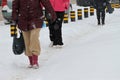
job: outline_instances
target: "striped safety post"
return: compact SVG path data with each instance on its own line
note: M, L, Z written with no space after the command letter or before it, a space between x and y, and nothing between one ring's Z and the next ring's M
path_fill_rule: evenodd
M10 33L11 37L17 36L17 29L16 25L10 25Z
M66 13L65 12L63 22L66 23L68 23L68 14Z
M90 8L90 16L93 16L94 14L94 7L92 5Z
M71 22L75 22L75 11L70 11L70 14Z
M115 4L115 8L120 8L120 4Z
M78 20L81 20L82 18L82 9L77 9L77 12Z
M88 8L84 8L84 18L87 18L88 16Z
M114 8L115 8L115 4L111 3L111 7Z

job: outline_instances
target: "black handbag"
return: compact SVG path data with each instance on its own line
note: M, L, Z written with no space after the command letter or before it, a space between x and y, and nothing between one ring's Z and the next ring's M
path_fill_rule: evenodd
M20 36L19 37L15 36L13 36L13 42L12 49L14 54L16 55L20 55L24 52L25 48L24 40L22 32L19 32Z

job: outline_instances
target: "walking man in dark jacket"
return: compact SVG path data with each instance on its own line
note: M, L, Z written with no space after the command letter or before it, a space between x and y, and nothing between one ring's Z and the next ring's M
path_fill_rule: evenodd
M94 6L96 9L97 16L98 24L99 26L101 23L101 21L103 26L105 23L105 9L108 3L109 3L108 0L94 0Z

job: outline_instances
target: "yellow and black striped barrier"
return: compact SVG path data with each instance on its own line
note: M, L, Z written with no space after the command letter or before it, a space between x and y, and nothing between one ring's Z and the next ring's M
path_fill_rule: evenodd
M75 22L75 18L76 20L75 15L75 11L70 11L70 14L71 22Z
M68 14L66 13L65 12L63 22L66 23L68 23Z
M114 7L116 8L120 8L120 4L115 4Z
M10 33L11 37L17 36L17 29L16 25L10 25Z
M115 8L115 4L111 3L111 7L114 8Z
M111 3L112 8L120 8L120 4L117 4Z
M90 9L90 16L93 16L94 14L94 7L91 6Z
M78 21L79 20L83 19L82 18L82 9L78 9L77 12Z
M88 8L84 8L84 18L87 18L88 16Z

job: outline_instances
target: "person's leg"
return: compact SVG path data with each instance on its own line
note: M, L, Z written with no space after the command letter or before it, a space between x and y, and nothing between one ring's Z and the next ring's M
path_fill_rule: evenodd
M56 12L57 16L56 22L54 26L55 31L54 35L55 33L55 40L53 44L54 45L63 45L62 38L62 24L64 15L64 11L62 12Z
M52 22L51 24L51 21L50 16L51 18L50 14L48 17L48 13L45 9L45 15L46 19L48 22L49 35L49 38L51 42L49 46L53 46L54 36L54 26Z
M29 62L30 65L27 67L32 68L33 63L32 62L32 54L29 49L29 44L30 46L29 42L30 44L30 31L24 31L22 32L23 34L25 45L25 55L28 56Z
M39 36L40 28L36 28L38 29L34 29L30 31L23 31L23 33L25 44L25 49L26 47L25 51L25 55L28 56L30 64L30 67L37 68L39 67L38 62L38 55L40 55L40 49Z
M37 28L30 31L30 43L29 47L30 51L33 55L40 55L40 49L41 51L39 38L40 37L39 33L41 28Z
M49 28L48 26L49 30L49 35L50 41L54 41L54 26L48 19Z
M102 18L101 16L102 20L102 25L106 24L105 23L105 10L103 8L102 13Z
M29 45L30 41L30 31L22 31L24 39L25 47L25 55L28 56L32 56L32 53L31 53L29 48L30 44Z
M38 59L39 54L40 56L40 51L41 51L39 37L40 36L39 33L41 28L37 28L30 31L30 44L29 49L30 47L30 51L32 54L32 58L33 62L32 60L33 66L33 68L39 68Z
M100 24L100 10L96 10L97 19L98 23L99 26Z

